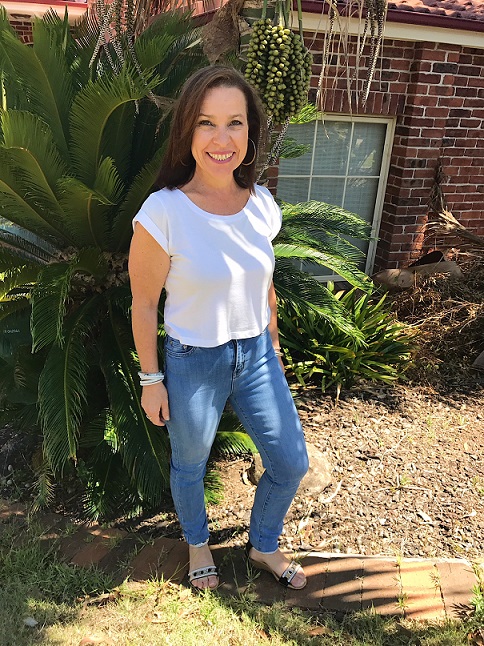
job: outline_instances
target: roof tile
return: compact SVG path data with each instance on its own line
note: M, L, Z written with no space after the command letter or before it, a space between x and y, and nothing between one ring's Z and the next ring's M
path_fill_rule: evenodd
M418 13L423 13L462 19L471 20L484 21L484 0L390 0L387 6L391 10L395 10L412 11Z

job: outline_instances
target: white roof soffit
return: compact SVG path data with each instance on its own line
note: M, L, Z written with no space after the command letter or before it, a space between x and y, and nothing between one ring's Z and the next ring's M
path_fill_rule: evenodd
M384 39L391 39L418 42L431 42L458 45L465 47L484 49L484 33L465 30L454 29L423 25L407 24L387 21L384 30ZM327 15L303 12L303 25L305 31L326 32L329 23ZM350 35L357 35L362 32L363 23L354 18L347 19L343 17L342 22L344 32ZM293 25L297 26L297 13L293 11ZM338 33L338 24L335 20L334 31Z
M41 17L51 9L55 11L60 17L64 17L66 6L68 13L69 23L73 23L80 19L86 12L88 6L86 2L67 2L69 3L54 2L51 4L46 3L26 2L19 0L14 1L4 0L1 4L3 5L11 19L25 20L34 17Z

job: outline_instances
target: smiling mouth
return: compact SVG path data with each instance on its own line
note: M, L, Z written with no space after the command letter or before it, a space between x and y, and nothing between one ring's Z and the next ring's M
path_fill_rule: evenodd
M221 154L207 153L211 158L217 161L225 161L229 159L234 156L235 153L231 153L225 154Z

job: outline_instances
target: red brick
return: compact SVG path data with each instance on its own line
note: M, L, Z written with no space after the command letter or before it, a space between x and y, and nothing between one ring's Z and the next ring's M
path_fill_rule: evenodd
M141 549L131 562L132 571L130 578L135 581L147 580L158 575L164 562L166 561L170 552L178 541L161 537L154 540L153 543L146 545ZM186 560L188 565L188 550Z
M440 590L438 582L438 569L432 564L427 562L404 560L400 564L400 579L402 586L402 594L405 601L405 617L409 619L445 619L445 614L444 604L440 595Z
M127 533L117 529L103 529L99 527L95 527L89 530L90 537L94 537L92 541L86 543L71 559L71 564L83 567L99 563L110 551L115 546L116 542L124 537Z
M462 616L462 612L466 607L469 608L469 603L473 595L472 588L477 583L477 579L469 562L445 562L436 564L439 575L441 589L443 597L446 614L451 618L456 619Z
M309 556L301 560L307 579L307 584L303 592L288 589L286 595L286 605L303 607L318 610L323 598L323 593L328 576L330 559L319 557Z
M26 509L25 505L18 503L9 504L8 501L0 500L0 523L7 521L14 517L26 517Z
M358 611L361 607L363 564L362 560L354 557L346 557L336 558L330 558L321 604L325 610L337 610L346 612L351 611Z

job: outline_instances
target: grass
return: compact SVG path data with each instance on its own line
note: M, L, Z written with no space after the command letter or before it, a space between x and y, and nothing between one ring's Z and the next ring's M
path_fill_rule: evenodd
M340 617L288 608L280 603L264 606L255 601L250 591L243 596L227 598L211 593L196 594L189 589L164 581L152 580L142 584L125 583L113 590L110 578L94 568L82 569L62 563L57 554L55 544L47 548L39 528L32 523L21 528L17 520L0 525L0 646L78 646L82 643L104 646L196 646L206 643L222 646L395 646L453 646L473 643L468 638L484 625L484 593L481 585L476 587L474 601L475 615L461 622L448 622L438 625L383 618L370 611ZM33 628L24 624L25 618L33 618L37 623Z

